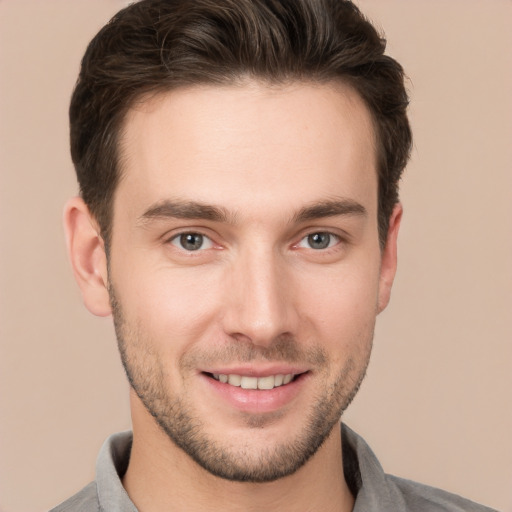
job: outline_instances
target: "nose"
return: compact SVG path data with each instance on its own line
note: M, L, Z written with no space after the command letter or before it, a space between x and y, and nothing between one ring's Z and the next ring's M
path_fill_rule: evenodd
M248 251L237 259L230 268L229 276L226 280L226 293L224 305L223 324L224 332L232 337L249 341L255 345L268 346L279 337L283 335L295 335L299 318L295 302L292 272L280 256L269 250Z

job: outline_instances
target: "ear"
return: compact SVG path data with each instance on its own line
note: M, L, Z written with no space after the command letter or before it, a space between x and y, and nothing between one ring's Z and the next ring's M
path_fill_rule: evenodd
M397 203L394 208L390 217L388 232L385 246L382 251L378 302L378 313L384 310L388 304L395 275L397 266L397 243L398 235L403 209L401 204Z
M98 316L108 316L111 312L108 287L107 259L103 240L100 234L99 226L91 214L87 206L81 198L75 197L68 201L64 210L64 224L68 253L74 273L75 278L80 288L85 305L90 312Z

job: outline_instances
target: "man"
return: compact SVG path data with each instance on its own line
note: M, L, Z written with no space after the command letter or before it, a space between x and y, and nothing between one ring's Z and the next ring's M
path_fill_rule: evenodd
M111 436L99 454L96 480L55 510L159 511L164 510L356 510L488 510L455 495L385 475L367 444L339 420L359 388L368 364L376 315L387 306L396 267L396 243L402 212L398 197L398 181L409 156L411 136L406 114L407 99L400 65L384 53L384 42L351 2L339 0L205 0L183 1L144 0L121 11L89 44L71 104L71 149L82 194L66 206L65 219L71 261L87 307L94 315L113 315L122 360L130 383L133 432Z

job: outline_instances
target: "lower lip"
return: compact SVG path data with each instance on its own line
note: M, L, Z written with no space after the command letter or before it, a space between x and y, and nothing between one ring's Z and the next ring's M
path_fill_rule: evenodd
M202 373L202 377L213 391L232 406L242 412L255 413L265 413L274 412L284 407L289 404L296 398L304 384L308 380L309 374L302 374L288 384L277 387L270 390L263 390L245 389L220 382Z

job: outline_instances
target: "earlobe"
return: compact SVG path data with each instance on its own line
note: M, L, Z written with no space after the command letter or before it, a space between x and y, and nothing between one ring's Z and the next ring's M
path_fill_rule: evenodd
M402 205L398 202L394 208L390 217L388 232L385 246L382 250L380 280L379 284L378 313L384 310L388 304L395 275L397 266L397 239L403 211Z
M75 277L80 288L85 305L91 313L100 316L108 316L111 312L108 288L107 259L103 240L100 234L99 228L95 220L92 216L87 206L79 196L68 201L64 209L64 224L68 253Z

